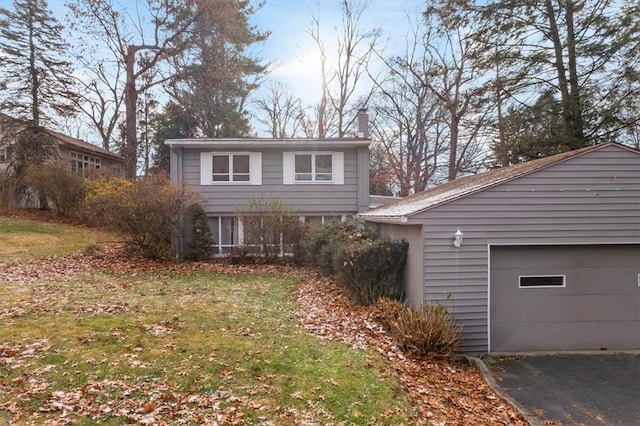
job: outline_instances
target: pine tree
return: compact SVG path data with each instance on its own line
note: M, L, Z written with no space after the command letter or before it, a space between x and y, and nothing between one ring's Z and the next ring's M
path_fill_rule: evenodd
M12 154L9 165L4 171L1 184L5 201L11 202L13 197L21 198L27 189L22 181L28 167L56 158L57 152L54 136L44 128L44 124L54 124L56 115L69 115L73 113L73 108L70 100L74 97L70 63L61 57L68 48L61 36L62 27L51 14L45 0L14 0L13 11L0 7L0 86L2 90L0 101L2 139L0 145L7 147ZM39 194L41 207L47 207L46 194Z
M73 90L73 84L71 64L63 58L64 52L68 50L68 45L62 40L62 27L52 15L45 0L14 0L12 11L0 7L0 52L3 57L0 67L0 86L5 87L1 104L2 110L16 118L29 121L36 127L53 121L55 114L68 115L74 111L70 100L77 96Z

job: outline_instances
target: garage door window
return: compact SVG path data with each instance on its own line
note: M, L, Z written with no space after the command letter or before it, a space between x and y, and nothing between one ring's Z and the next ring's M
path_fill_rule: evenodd
M519 288L538 288L561 287L565 287L566 283L566 279L565 275L524 275L519 277Z

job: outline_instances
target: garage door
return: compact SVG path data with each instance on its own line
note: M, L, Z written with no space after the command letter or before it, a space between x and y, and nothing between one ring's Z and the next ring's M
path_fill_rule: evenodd
M490 249L490 348L492 352L566 350L640 349L640 245L590 245L580 246L495 246Z

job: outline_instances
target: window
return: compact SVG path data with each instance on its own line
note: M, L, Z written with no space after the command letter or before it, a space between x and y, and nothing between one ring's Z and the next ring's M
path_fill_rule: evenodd
M345 222L349 220L349 216L345 214L343 215L338 215L316 216L302 216L301 219L306 223L312 226L331 223L332 222Z
M4 146L6 147L0 147L0 163L8 162L10 160L11 154L11 149L12 148Z
M230 155L213 155L212 160L212 181L217 182L248 182L250 177L250 155L240 154L232 154Z
M519 288L534 288L557 287L565 287L566 275L527 275L525 276L519 276Z
M340 152L283 152L283 184L290 184L307 183L340 185L344 184L344 153Z
M71 151L70 154L71 167L71 171L83 177L90 177L95 175L96 171L101 168L101 160L100 158Z
M242 225L242 221L235 217L212 217L208 219L212 235L214 254L219 255L230 253L233 247L243 244L242 238L243 234Z
M240 184L261 185L261 153L250 153L246 152L238 153L221 152L211 153L201 153L201 185L232 184Z
M332 154L294 154L295 174L295 182L332 181Z

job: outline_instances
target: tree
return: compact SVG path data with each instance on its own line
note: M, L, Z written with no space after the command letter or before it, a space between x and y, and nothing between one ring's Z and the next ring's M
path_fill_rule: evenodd
M290 87L283 83L274 83L269 86L268 94L254 102L257 112L255 116L256 121L264 125L268 129L269 133L272 138L281 138L296 137L303 126L304 120L304 110L301 99L293 95Z
M217 47L232 45L237 42L229 37L229 30L239 20L234 18L228 26L223 25L228 19L242 15L246 21L244 14L252 11L245 0L197 0L186 2L179 0L147 0L136 3L135 10L120 11L112 0L87 0L74 2L70 6L76 18L84 21L87 32L100 38L117 60L124 64L125 76L124 94L125 112L125 132L126 140L124 152L126 160L126 177L132 178L136 177L138 148L136 111L138 96L154 87L169 83L184 75L187 65L191 64L191 58L197 57L205 45L211 45L215 39Z
M165 171L168 175L169 171L169 148L163 143L167 139L195 137L198 128L196 118L180 106L173 102L168 102L160 113L156 115L153 119L152 125L155 131L153 135L152 144L155 148L153 152L153 162L155 171Z
M44 0L15 0L11 11L0 7L0 53L2 57L0 64L0 85L3 89L3 96L0 106L3 112L8 112L13 117L3 116L2 121L3 144L11 150L12 154L9 165L4 172L4 188L14 193L9 195L5 190L5 200L11 202L14 196L20 197L26 188L22 181L29 166L38 165L57 157L56 142L54 136L43 127L44 124L54 125L56 116L66 116L74 114L73 101L76 97L71 77L70 63L62 58L67 46L61 39L61 26L51 15ZM42 208L47 208L46 194L40 193L40 203Z
M564 130L561 112L562 106L550 91L541 96L532 107L522 106L509 108L503 123L504 127L502 137L496 141L493 147L494 155L499 164L503 166L527 161L560 153L566 151L565 141L563 140Z
M336 43L337 63L335 69L328 69L326 47L321 37L320 24L319 18L314 16L308 32L315 42L320 52L321 96L315 112L315 127L312 119L306 117L305 130L309 138L315 133L317 137L322 138L330 136L344 137L355 122L358 110L366 105L372 93L370 89L359 97L357 91L361 86L362 80L367 74L367 67L380 33L380 29L374 29L367 31L362 31L362 20L367 9L367 3L362 0L355 1L343 0L341 4L342 12L342 26L336 29L337 36Z
M62 27L51 14L45 0L14 0L12 11L0 7L0 50L2 57L0 64L0 84L3 88L2 110L10 113L14 118L28 120L33 126L38 127L46 123L55 124L55 115L72 115L75 111L72 101L77 97L71 77L72 72L70 63L62 57L69 46L61 39Z

